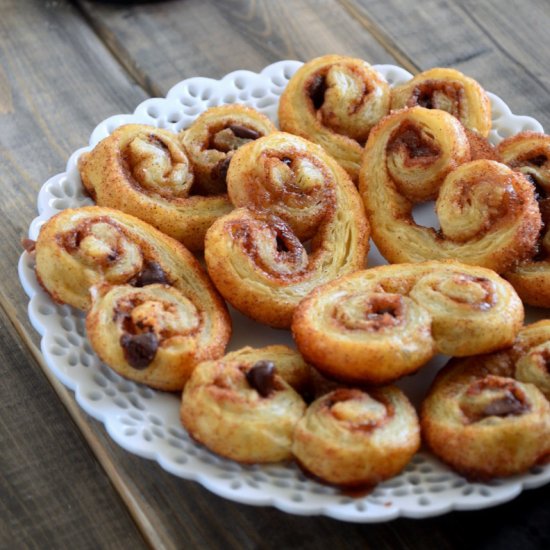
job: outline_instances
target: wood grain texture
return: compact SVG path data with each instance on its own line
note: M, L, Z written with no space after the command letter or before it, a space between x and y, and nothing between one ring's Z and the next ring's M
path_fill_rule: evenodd
M492 0L481 2L474 0L455 2L451 0L424 0L420 2L409 2L405 0L340 0L347 9L369 20L401 54L412 60L419 70L440 66L453 67L476 79L488 90L500 96L510 107L514 113L533 116L539 120L545 128L550 128L550 75L547 70L550 35L542 21L548 21L550 6L545 0L528 0L519 4L510 0Z
M270 63L283 59L306 60L329 52L361 57L376 63L392 62L392 58L370 33L365 33L362 25L331 0L310 0L295 2L280 0L257 1L245 0L228 0L221 2L213 0L186 0L128 6L103 5L85 0L78 1L97 33L106 41L113 53L141 85L153 95L165 95L169 88L184 78L198 75L216 78L237 69L259 70Z
M11 323L0 308L0 378L0 492L0 548L114 548L123 540L134 548L145 548L143 540L124 505L68 414L23 344L19 342Z
M74 532L83 546L127 548L139 547L139 539L127 512L131 514L149 545L160 548L460 548L465 547L548 548L549 488L527 491L510 504L479 512L457 513L422 521L403 519L380 525L347 524L323 517L298 517L270 508L254 508L223 500L195 483L175 478L152 462L127 453L110 440L102 425L88 417L77 405L72 394L49 374L52 386L81 432L79 436L26 349L40 361L35 335L26 318L26 300L15 275L20 240L35 212L36 191L47 177L63 169L69 153L84 144L95 124L111 114L132 111L147 94L162 95L180 79L196 75L218 77L237 68L256 70L283 57L304 59L330 52L361 56L375 62L392 62L393 58L413 69L430 67L430 60L446 59L430 35L438 32L451 44L460 37L466 42L448 64L479 71L474 76L506 99L517 111L538 116L525 108L522 112L520 89L509 83L510 97L484 81L483 64L477 65L476 58L498 63L509 78L522 72L507 55L526 56L528 36L543 34L546 27L533 19L534 31L523 28L526 36L512 44L506 36L512 23L497 19L484 30L460 6L443 2L416 3L342 0L345 9L328 0L308 0L304 2L175 0L127 6L117 6L79 0L77 8L63 0L29 1L23 10L18 0L3 0L0 22L0 156L0 184L5 200L0 203L3 287L0 292L0 320L17 328L19 336L10 328L0 336L8 375L0 378L0 402L7 401L11 413L2 416L2 431L9 434L6 444L18 448L0 479L0 491L9 492L0 519L0 547L24 539L30 547L43 547L51 536ZM81 479L59 499L57 492L65 469L74 465L90 474L89 487L95 501L80 502L87 486ZM470 2L480 21L499 8L496 0L477 7ZM20 504L37 483L42 487L37 506ZM28 422L21 419L20 401L37 398ZM39 439L38 450L22 445L21 432ZM549 21L541 2L530 1L540 21ZM34 456L27 469L18 469L16 457ZM102 471L106 473L126 505L123 509ZM71 462L67 467L56 452L68 449ZM484 53L473 40L480 36L491 50ZM109 516L105 534L101 529L104 515ZM536 73L536 79L545 85L545 75ZM38 456L48 457L38 468ZM535 54L544 62L544 52Z

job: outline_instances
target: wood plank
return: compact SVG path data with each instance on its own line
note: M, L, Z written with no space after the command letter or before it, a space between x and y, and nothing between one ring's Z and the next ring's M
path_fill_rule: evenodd
M15 332L4 311L0 309L0 378L0 492L0 548L82 548L115 547L123 542L135 548L146 548L143 540L130 515L61 403Z
M500 96L516 114L530 115L538 119L544 127L550 130L550 112L549 107L550 87L550 76L547 70L547 53L550 46L550 38L544 21L548 21L550 8L546 0L527 0L519 4L510 0L491 0L483 2L472 0L457 3L450 0L425 0L421 2L408 2L404 0L340 0L348 12L378 28L386 43L397 49L399 55L412 60L419 70L437 66L453 67L475 78L488 90Z
M239 69L258 71L268 64L283 59L295 59L306 60L323 54L334 53L361 57L374 63L391 63L393 59L370 33L365 33L361 24L330 0L310 0L298 2L234 0L219 2L212 0L191 0L128 6L100 4L86 0L78 0L90 22L109 46L113 53L141 85L153 95L165 95L169 88L182 79L192 76L220 77L229 72Z
M53 385L152 544L168 547L261 548L290 547L380 547L451 548L460 542L476 543L475 529L464 530L464 520L484 526L484 532L494 536L501 530L512 539L535 549L545 539L535 530L549 521L540 503L549 496L546 490L528 492L515 503L478 513L456 514L425 521L401 520L381 525L351 525L324 518L290 516L270 508L254 508L225 501L195 484L170 476L153 463L126 453L114 444L99 424L85 416L75 403L72 395L53 381ZM1 42L0 68L18 83L6 90L0 86L0 105L26 119L20 127L13 124L0 139L11 153L2 169L0 183L18 195L11 204L1 206L4 219L19 209L24 220L12 220L16 227L2 227L4 241L18 237L30 220L36 191L43 178L62 169L67 154L84 142L94 124L109 114L131 110L145 96L120 70L64 1L41 3L37 0L25 14L4 9L0 29L9 42ZM362 28L340 12L331 13L328 2L307 2L307 12L298 11L281 23L277 16L287 3L205 3L190 1L129 8L97 6L98 14L109 13L96 29L111 29L120 46L127 44L119 39L125 27L134 27L125 58L119 45L109 42L110 48L150 92L162 93L182 77L200 74L218 78L231 69L244 67L256 70L281 57L309 57L334 50L364 56L369 52L387 58L369 57L374 61L390 61L389 56ZM5 291L11 321L20 321L24 335L29 331L20 290L11 276ZM184 55L202 36L212 34L212 52L197 51L194 60ZM0 269L3 276L17 258L17 245L12 241L2 245L7 256ZM31 29L36 35L35 41L17 36L13 29ZM166 58L153 47L165 44L175 47ZM45 102L51 106L48 116L37 115L37 107ZM171 8L162 20L157 20L165 5ZM126 25L118 18L120 13L130 13ZM140 46L140 40L148 45L137 53L132 48ZM82 4L93 21L92 6ZM28 76L28 69L39 72L39 77ZM184 24L187 34L176 39ZM164 32L172 36L175 42L162 38ZM79 90L84 94L75 100L74 90ZM22 178L29 187L17 188ZM253 13L238 11L245 5ZM339 43L350 51L337 50ZM5 60L4 49L9 50L9 59ZM12 9L17 2L13 0L7 7ZM86 41L86 48L74 45ZM0 382L1 392L9 390ZM31 167L25 161L34 158ZM55 140L61 134L61 145ZM60 521L57 513L52 521ZM41 48L49 52L33 51Z

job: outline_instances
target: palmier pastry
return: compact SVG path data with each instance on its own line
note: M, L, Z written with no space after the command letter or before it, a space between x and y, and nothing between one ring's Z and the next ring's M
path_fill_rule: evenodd
M256 320L275 327L288 327L295 307L304 296L318 285L363 267L368 249L369 231L359 195L345 171L320 147L297 136L277 132L239 148L232 159L227 176L229 197L237 209L218 220L208 231L205 244L205 257L209 273L219 291L238 310ZM309 252L303 244L310 239Z
M138 217L179 241L192 250L203 250L205 232L214 220L232 209L227 196L213 196L207 197L196 195L194 170L185 151L178 140L178 136L170 131L140 124L128 124L118 128L109 136L101 141L92 151L81 156L78 164L83 185L98 205L115 208Z
M454 469L466 476L476 478L488 478L517 474L526 470L544 458L550 451L550 404L534 384L520 382L513 377L513 363L508 352L451 361L437 376L421 408L421 423L423 437L433 452Z
M417 106L432 109L439 109L447 112L456 117L467 129L475 131L480 136L487 137L491 128L491 112L490 101L485 91L478 82L454 69L446 68L434 68L418 74L404 84L394 87L391 91L391 109L395 110Z
M342 165L355 182L357 179L362 149L372 127L389 112L390 100L390 87L382 76L364 60L336 55L328 55L311 60L303 65L291 78L281 97L279 107L279 122L282 130L299 135L319 144Z
M504 140L499 144L498 149L503 161L513 169L522 173L534 186L542 218L543 226L539 239L539 249L537 254L505 274L506 278L511 281L520 296L526 303L541 307L550 307L550 140L550 136L531 132L524 132Z
M302 467L319 478L331 484L350 487L376 484L397 474L404 468L420 446L420 432L416 412L406 397L398 388L389 386L367 392L356 389L339 389L325 395L311 404L295 429L292 451Z
M36 272L38 280L54 300L85 310L91 309L86 320L91 343L100 358L122 375L157 388L169 390L181 389L195 364L200 361L221 356L230 336L230 320L224 304L195 258L181 244L134 217L109 208L88 207L66 210L50 219L42 228L36 244Z
M276 130L272 122L264 115L252 108L237 104L231 104L211 108L203 113L182 133L181 141L190 158L194 171L196 181L194 190L202 194L217 194L226 193L226 175L231 158L236 150L244 144L266 135Z
M360 173L360 189L371 226L373 239L381 252L390 263L415 262L430 259L457 259L468 264L479 265L503 272L533 254L541 223L540 215L532 187L523 175L498 162L487 160L468 161L470 157L468 142L460 122L444 111L414 107L393 113L385 118L372 130L367 143ZM441 230L419 226L413 219L412 213L415 203L436 199L435 207Z
M550 320L543 320L525 327L520 331L516 340L511 356L514 361L515 367L515 378L526 383L531 383L537 386L549 401L550 399Z
M220 360L203 362L194 371L184 390L181 408L181 419L184 426L192 437L219 455L244 463L275 462L291 458L292 437L295 425L305 412L306 403L285 379L288 373L291 383L308 376L308 367L297 353L283 346L271 346L261 349L246 348L229 354Z
M523 321L523 306L510 284L490 270L449 261L445 262L432 261L423 263L382 266L349 274L316 289L301 302L295 312L292 325L293 334L300 351L305 358L328 376L350 382L384 384L415 371L438 353L461 356L490 352L511 345Z

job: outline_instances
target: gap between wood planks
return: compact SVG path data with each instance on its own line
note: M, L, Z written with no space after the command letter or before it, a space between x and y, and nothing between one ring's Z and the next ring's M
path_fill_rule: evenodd
M147 544L154 549L165 549L176 548L173 544L166 541L155 528L145 512L134 497L131 489L117 471L117 467L96 436L86 420L87 414L80 407L69 390L59 381L46 364L41 352L36 346L25 328L18 319L16 309L0 291L0 307L4 312L23 342L27 347L66 409L95 456L123 501Z

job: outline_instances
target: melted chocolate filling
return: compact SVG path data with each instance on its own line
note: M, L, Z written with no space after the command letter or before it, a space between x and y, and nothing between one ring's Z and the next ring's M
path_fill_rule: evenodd
M246 373L246 378L249 385L259 393L263 397L267 397L275 390L274 379L276 371L275 368L275 364L271 361L266 361L262 360L255 363Z
M318 74L313 80L309 87L308 92L309 96L312 101L314 108L317 110L321 108L324 102L324 98L327 87L325 77Z
M255 130L239 125L230 125L229 128L233 133L236 137L244 139L255 140L260 137L260 133Z
M120 343L123 349L126 360L132 367L138 370L142 370L148 367L155 357L159 344L158 338L154 332L147 332L145 333L133 335L129 334L123 334L120 339Z
M403 128L403 131L399 131L395 139L392 139L389 146L390 151L404 147L407 149L408 153L411 158L433 157L440 155L439 149L424 139L423 138L419 130L411 126Z
M130 282L130 284L136 287L143 287L152 284L171 284L166 274L158 262L149 262L144 267Z
M227 173L231 159L231 156L227 156L227 157L223 159L216 164L212 170L212 178L225 184L226 184Z

